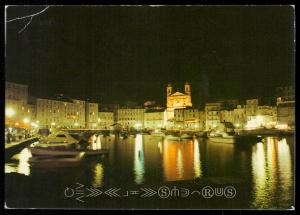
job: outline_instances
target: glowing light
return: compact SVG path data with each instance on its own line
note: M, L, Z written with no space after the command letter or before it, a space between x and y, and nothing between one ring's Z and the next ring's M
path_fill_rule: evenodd
M162 153L162 142L158 142L158 146L160 153L161 155Z
M286 124L278 124L274 127L277 129L287 129L290 127Z
M51 126L55 126L56 124L57 123L53 122L52 121Z
M264 147L263 143L259 142L256 146L256 150L253 151L252 158L252 170L254 181L254 186L256 199L254 203L257 204L259 204L260 197L263 193L265 189L266 183L266 166L265 161L266 159L264 151Z
M183 175L183 166L182 153L180 149L181 148L178 148L177 161L177 167L178 175L179 179L181 179Z
M139 134L138 134L135 139L134 159L134 164L135 182L138 184L140 184L144 182L144 176L145 172L144 161L143 144L143 136Z
M143 125L140 123L136 123L134 126L134 127L139 128Z
M30 166L28 162L29 158L33 157L32 156L31 153L29 149L25 148L24 151L23 149L19 156L19 164L17 168L18 173L19 173L23 174L27 176L30 175Z
M80 125L76 122L75 124L74 122L74 126L78 127L76 126Z
M195 139L194 142L194 169L195 177L201 177L202 173L201 168L201 164L200 155L199 148L199 144L197 139Z
M37 128L38 127L37 123L32 122L31 125L33 127Z
M240 125L241 124L237 123L236 122L235 127L239 128L237 127L240 127Z
M93 173L94 171L94 178L93 183L92 183L94 187L100 187L102 186L103 178L103 167L101 163L97 163L95 166Z
M23 121L25 124L29 123L30 122L29 118L24 118Z
M11 116L15 115L15 113L14 109L10 108L6 108L5 111L5 115L8 117L13 117Z

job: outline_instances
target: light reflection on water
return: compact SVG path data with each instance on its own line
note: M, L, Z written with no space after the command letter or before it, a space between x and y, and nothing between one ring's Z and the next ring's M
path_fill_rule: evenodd
M199 143L197 139L195 139L194 142L194 169L195 177L198 178L202 176L201 160L200 158Z
M93 181L92 183L93 187L101 187L103 183L104 172L103 171L103 165L100 163L96 163L98 164L95 164L93 172L94 174Z
M27 148L26 148L23 150L18 154L12 157L12 159L17 161L17 163L9 163L5 164L5 171L6 173L15 172L28 176L30 175L30 165L28 161L32 156L30 150Z
M143 136L139 134L137 134L135 139L134 154L134 168L135 180L136 184L140 184L144 182L144 176L145 172L144 159L143 142Z
M270 205L275 202L273 207L276 208L276 204L285 204L289 207L293 205L288 205L292 200L292 191L293 175L292 162L290 148L285 138L279 141L277 138L271 137L267 137L265 145L261 142L253 146L252 158L253 190L253 197L252 208L270 208Z
M110 148L109 161L107 164L97 157L92 159L93 165L82 165L76 172L90 171L91 176L88 179L93 187L101 187L105 185L106 181L116 180L119 184L118 178L125 178L129 184L160 183L164 181L171 181L184 180L196 178L215 177L220 177L247 178L248 180L245 185L250 189L249 205L253 208L262 208L279 207L279 205L284 205L288 207L293 201L293 159L292 150L294 138L288 139L284 138L280 140L274 137L267 137L261 142L255 144L245 149L241 149L233 144L227 144L207 142L202 139L185 140L180 142L170 141L166 139L144 135L136 135L136 137L132 136L126 140L122 140L100 136L91 136L90 143L93 149ZM33 169L29 166L28 160L31 156L29 149L25 149L21 152L13 157L19 162L5 163L5 173L16 172L28 176L32 173ZM91 162L87 159L84 163ZM81 177L87 177L84 173ZM69 175L71 180L73 175Z

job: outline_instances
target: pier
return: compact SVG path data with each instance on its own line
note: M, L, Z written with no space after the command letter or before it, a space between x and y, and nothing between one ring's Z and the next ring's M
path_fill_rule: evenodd
M5 159L9 159L12 155L17 153L21 151L24 148L34 142L38 141L38 138L36 137L30 137L32 138L25 139L17 142L7 143L5 145Z

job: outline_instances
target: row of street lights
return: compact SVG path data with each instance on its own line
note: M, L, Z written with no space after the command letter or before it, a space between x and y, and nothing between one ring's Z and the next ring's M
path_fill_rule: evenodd
M8 107L5 110L5 116L9 119L11 119L15 114L16 116L16 111L12 108ZM32 120L32 123L28 117L25 117L23 120L24 124L29 125L30 125L35 128L38 128L39 127L38 123L39 125L39 121L33 122ZM16 122L15 125L18 126L19 124L19 122Z

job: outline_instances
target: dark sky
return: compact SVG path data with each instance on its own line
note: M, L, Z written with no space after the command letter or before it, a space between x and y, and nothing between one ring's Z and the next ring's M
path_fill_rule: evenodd
M193 104L198 105L205 101L221 98L243 98L259 96L272 96L275 92L274 86L293 84L294 70L293 44L294 28L294 10L292 6L246 7L219 7L195 6L189 7L179 6L157 7L59 6L52 6L34 19L21 34L17 33L29 20L23 20L7 23L6 42L6 80L28 84L33 95L40 96L62 93L75 97L87 97L107 103L128 100L143 102L147 100L156 100L161 103L165 104L165 86L170 82L181 90L185 81L189 81L192 85ZM45 7L8 7L7 12L7 19L40 11Z

